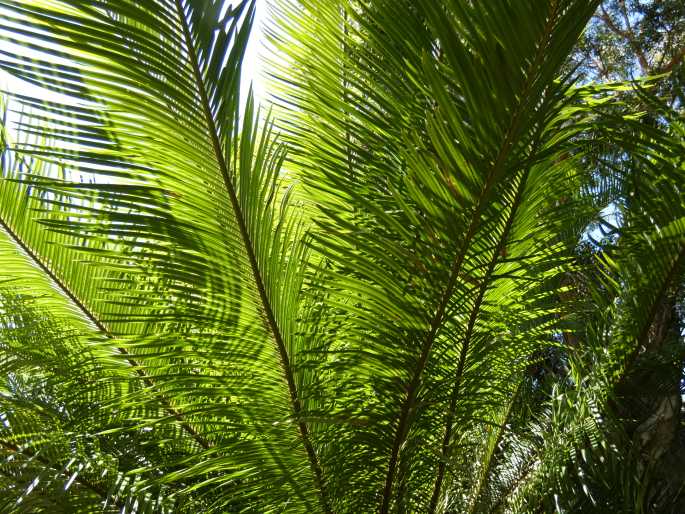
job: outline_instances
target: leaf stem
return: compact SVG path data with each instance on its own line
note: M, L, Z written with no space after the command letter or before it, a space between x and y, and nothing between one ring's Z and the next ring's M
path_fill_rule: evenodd
M470 312L466 331L460 352L459 359L455 376L455 381L450 399L450 404L447 414L447 418L438 468L438 472L430 504L429 511L432 514L436 509L443 480L452 437L452 425L454 421L457 401L459 397L464 367L481 305L490 282L491 277L498 262L502 251L505 247L508 236L511 229L521 202L529 170L526 171L521 178L516 195L503 231L500 237L480 286L477 297Z
M216 124L212 113L208 95L198 60L189 26L181 0L174 0L182 28L189 59L196 82L200 99L213 149L244 245L269 329L273 335L281 361L282 368L287 382L292 408L297 421L300 433L314 476L317 487L320 493L320 501L324 511L328 514L332 512L325 490L322 470L315 451L310 439L309 430L305 422L301 420L301 414L302 408L297 389L288 352L267 293L254 249L223 151L219 138Z
M115 338L108 328L75 294L61 278L41 259L39 255L30 248L2 217L0 217L0 226L40 270L45 273L49 278L61 291L83 314L99 331L109 339ZM210 449L213 445L199 434L184 418L182 414L173 407L168 399L160 392L158 398L168 414L175 418L183 429L204 449ZM148 387L155 389L155 384L138 363L124 347L117 347L116 349L134 369Z
M407 395L402 407L388 468L381 506L379 510L380 514L388 514L394 479L398 463L400 449L404 443L409 431L409 417L415 406L423 372L427 364L430 351L445 317L447 306L452 295L471 241L480 226L485 201L494 183L497 172L505 163L507 154L511 149L524 109L526 97L534 81L534 74L529 71L520 96L521 100L512 118L495 161L488 173L482 190L472 214L469 229L454 259L447 284L430 326L419 360L411 381L407 388ZM548 43L552 28L552 22L557 12L557 6L554 2L534 60L531 66L532 70L541 64L544 57L544 50ZM444 473L444 463L440 462L440 466L439 477ZM436 494L435 490L430 504L433 505ZM440 484L435 486L439 493Z

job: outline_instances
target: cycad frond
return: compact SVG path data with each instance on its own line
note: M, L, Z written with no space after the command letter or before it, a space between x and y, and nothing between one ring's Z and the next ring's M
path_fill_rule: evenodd
M561 193L554 186L574 179L578 156L571 155L570 141L583 124L576 95L554 78L594 7L594 2L560 2L522 5L444 2L425 4L382 2L304 2L306 10L284 8L279 43L290 58L278 96L286 110L284 130L291 132L295 163L319 210L314 246L328 262L328 294L336 299L342 332L327 348L338 357L334 369L348 394L339 408L365 427L332 429L330 437L349 445L343 472L334 456L332 475L343 477L356 501L355 509L368 512L380 499L380 509L434 510L445 501L443 482L452 451L474 422L494 423L497 415L492 408L512 393L507 380L528 362L520 357L550 343L549 334L554 315L549 286L563 269L566 254L550 199ZM306 33L311 25L343 29Z
M292 363L302 343L296 322L305 253L298 240L302 235L278 176L283 154L267 125L260 130L250 99L242 122L238 118L239 69L255 6L246 0L233 6L208 1L84 2L18 3L9 1L2 4L7 16L2 35L7 42L27 38L26 50L3 56L2 67L16 76L66 96L47 102L14 94L9 107L21 112L20 123L9 123L18 135L5 148L4 198L25 198L2 202L2 220L82 308L83 313L115 340L122 360L128 360L146 388L156 391L162 410L156 423L178 423L197 446L177 463L183 467L163 476L163 482L206 492L232 485L235 493L212 500L219 509L223 502L261 502L254 489L269 484L271 502L312 507L323 500L323 482L305 422L301 419L298 383L308 380Z

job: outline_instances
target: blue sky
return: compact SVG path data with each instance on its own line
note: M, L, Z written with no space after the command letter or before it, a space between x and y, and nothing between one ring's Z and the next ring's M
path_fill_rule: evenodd
M268 18L267 5L268 0L256 0L256 11L254 23L243 65L242 76L242 89L246 95L250 82L252 82L255 96L258 101L265 101L264 81L260 79L262 70L260 55L264 50L265 41L263 27Z
M255 96L258 101L265 101L264 81L260 79L262 68L260 64L261 60L260 56L264 51L265 40L263 26L268 19L267 0L256 0L256 13L253 27L243 65L242 79L243 99L251 82L255 92ZM59 101L60 96L15 79L0 69L0 89L6 89L10 91L19 89L22 93ZM7 42L5 51L20 50L18 46ZM22 53L27 54L27 49L21 48Z

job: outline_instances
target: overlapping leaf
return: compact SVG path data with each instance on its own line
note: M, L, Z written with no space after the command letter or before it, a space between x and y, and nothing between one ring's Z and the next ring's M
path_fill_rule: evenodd
M194 490L214 508L242 508L254 502L269 510L283 504L310 510L323 501L315 454L299 412L298 384L305 380L290 360L301 344L297 322L304 250L296 244L301 235L278 176L282 154L267 124L263 130L258 127L250 98L243 121L239 121L239 69L254 10L253 2L167 1L125 2L3 2L3 40L18 45L2 55L1 67L17 77L59 94L53 102L11 92L9 131L18 133L4 151L2 218L17 241L21 241L104 334L113 357L127 363L160 410L148 423L178 426L189 446L172 471L150 479L150 485L166 483L187 491ZM273 493L266 501L254 492L263 486ZM159 465L152 461L139 465L148 474ZM232 491L230 495L215 495L218 488Z

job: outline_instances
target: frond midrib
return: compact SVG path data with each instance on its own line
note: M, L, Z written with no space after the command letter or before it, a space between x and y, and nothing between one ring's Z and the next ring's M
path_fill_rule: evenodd
M77 308L89 322L90 322L107 338L111 340L115 337L108 328L72 290L43 260L12 228L0 215L0 226L12 240L28 257L57 287ZM206 450L211 448L212 444L201 435L187 422L182 414L173 407L171 402L159 391L158 399L166 412L179 422L182 429L187 433L202 447ZM128 363L151 389L156 390L156 384L131 355L126 348L116 346L116 351L122 355Z
M489 264L480 286L477 297L471 310L467 324L467 329L461 348L453 385L450 401L438 468L438 472L430 505L429 512L434 513L439 498L452 436L451 428L461 385L461 380L471 340L482 302L489 285L492 274L499 260L500 255L506 244L510 231L513 226L517 212L522 200L528 175L530 170L528 168L521 177L513 203L504 228Z
M206 123L208 134L241 236L266 320L267 325L274 338L288 387L292 409L298 424L299 431L313 472L323 509L328 514L332 512L325 490L322 470L315 450L311 442L307 425L301 418L302 408L288 352L270 300L268 296L253 244L251 240L238 198L221 145L215 120L212 114L209 99L188 23L181 0L174 0L183 33L184 40Z
M533 86L535 74L531 72L540 66L544 58L544 51L551 36L556 10L552 11L544 29L539 47L521 92L521 101L514 112L496 159L489 171L479 198L471 216L471 220L469 228L461 246L453 262L447 286L431 323L431 327L423 346L421 355L413 377L407 389L407 396L402 408L387 472L380 513L388 514L397 464L400 449L408 433L408 420L409 414L414 406L423 371L427 363L430 351L445 316L447 306L452 295L471 241L480 225L480 218L487 195L494 184L494 179L498 171L505 161L507 155L514 143L513 139L527 104L524 100L529 90Z

